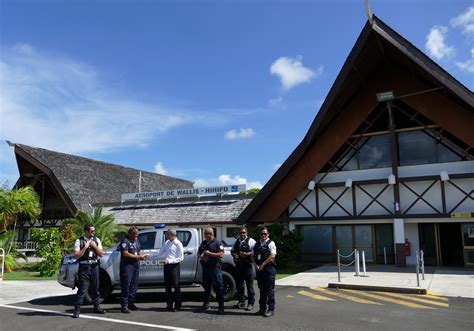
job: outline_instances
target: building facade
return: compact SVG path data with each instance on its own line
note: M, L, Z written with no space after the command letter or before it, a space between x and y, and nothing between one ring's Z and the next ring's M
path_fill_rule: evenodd
M283 222L304 236L301 259L322 262L335 262L337 249L344 255L356 248L364 251L367 261L375 263L395 263L400 266L415 263L415 251L424 250L425 264L440 266L474 266L474 94L378 18L374 17L373 23L367 22L313 123L303 140L239 217L238 223L254 223Z

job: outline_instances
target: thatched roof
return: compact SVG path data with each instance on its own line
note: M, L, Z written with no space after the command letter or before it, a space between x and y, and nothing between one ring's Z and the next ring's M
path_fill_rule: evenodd
M42 173L46 175L51 183L67 205L73 203L69 208L73 213L77 210L91 211L90 205L120 201L122 193L133 192L138 192L139 184L140 170L81 157L40 148L15 143L15 152L21 177L19 183L25 178L24 174L31 173ZM141 171L141 188L142 192L194 187L191 181L145 171Z

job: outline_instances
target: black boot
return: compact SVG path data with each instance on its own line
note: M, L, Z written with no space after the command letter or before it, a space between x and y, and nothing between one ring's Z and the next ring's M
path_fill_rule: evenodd
M79 308L75 308L72 315L72 318L78 318L80 314L80 310Z
M106 311L102 309L99 305L95 306L94 305L94 309L93 312L97 314L105 314L106 312Z

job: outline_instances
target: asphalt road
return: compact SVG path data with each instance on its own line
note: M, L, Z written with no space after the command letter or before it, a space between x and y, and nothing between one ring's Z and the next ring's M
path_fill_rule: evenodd
M474 299L376 293L372 292L313 289L281 286L277 288L277 305L275 317L265 318L245 311L230 309L235 302L226 303L226 315L215 315L216 309L208 313L199 313L195 311L201 304L200 300L201 288L186 289L183 294L183 310L175 313L164 311L164 294L162 290L149 290L140 292L137 299L137 305L144 309L129 315L121 314L119 300L117 295L108 303L102 305L107 311L106 315L92 315L92 306L84 306L80 319L72 319L70 315L73 307L74 295L52 297L4 306L0 305L0 330L82 330L86 329L103 330L127 330L176 329L183 328L201 330L294 330L396 330L404 329L419 330L474 330ZM217 308L217 303L212 303L213 308Z

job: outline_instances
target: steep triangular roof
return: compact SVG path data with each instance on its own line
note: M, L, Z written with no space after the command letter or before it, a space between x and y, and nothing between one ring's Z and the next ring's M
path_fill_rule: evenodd
M393 89L395 97L432 89L437 91L403 99L411 106L470 146L474 146L474 135L472 135L472 123L474 123L474 98L473 93L413 45L375 16L373 24L367 22L358 38L305 137L282 165L238 218L238 224L275 221L307 184L310 179L320 170L321 164L327 162L329 155L337 150L336 146L346 140L343 136L352 134L368 113L377 106L376 93ZM410 73L415 78L406 85L406 78L401 73L400 68ZM323 140L327 143L321 143L322 151L314 150L315 143ZM357 103L366 110L356 110L351 103ZM375 77L382 77L376 86L371 84ZM449 103L450 108L443 111L439 105ZM333 137L324 134L330 129ZM286 190L278 188L286 184ZM383 66L383 73L377 70ZM309 151L315 155L308 156ZM398 86L398 90L392 87Z
M32 171L19 160L24 160L46 175L73 215L77 210L90 211L90 205L120 201L122 193L131 192L138 192L140 170L77 156L20 144L14 144L20 174ZM141 170L141 188L143 192L193 187L193 183L187 180L162 175Z

